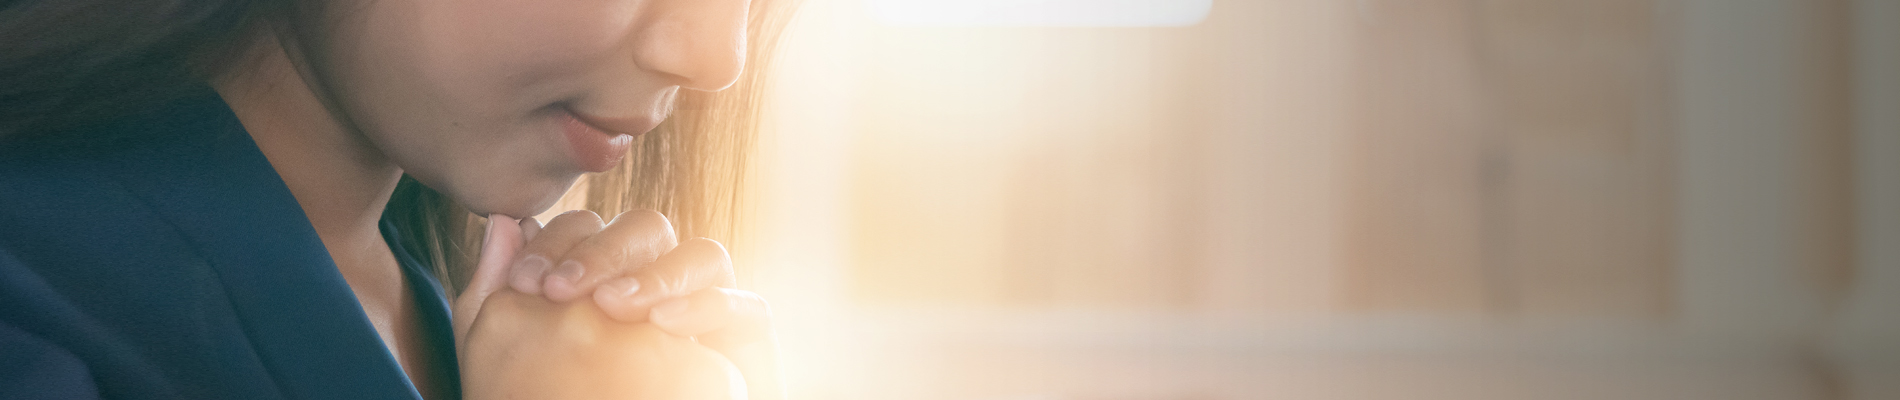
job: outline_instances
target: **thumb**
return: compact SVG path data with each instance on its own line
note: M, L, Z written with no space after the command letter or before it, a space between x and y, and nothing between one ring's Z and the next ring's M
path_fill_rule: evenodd
M517 221L512 218L498 214L491 214L488 219L483 242L475 269L467 286L458 296L453 304L452 321L455 339L459 349L479 312L485 298L495 291L504 286L507 267L512 263L516 253L524 244L522 229Z

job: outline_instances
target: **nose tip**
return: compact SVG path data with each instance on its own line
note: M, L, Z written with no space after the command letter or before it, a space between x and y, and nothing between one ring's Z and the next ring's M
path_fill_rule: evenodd
M684 88L707 91L721 90L735 83L744 67L747 48L746 34L749 0L660 0L654 2L648 22L636 41L635 62L645 69L668 77Z

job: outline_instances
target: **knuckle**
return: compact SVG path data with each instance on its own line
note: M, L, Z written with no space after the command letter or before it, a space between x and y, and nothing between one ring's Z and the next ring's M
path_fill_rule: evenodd
M677 243L676 235L671 222L663 215L653 210L636 210L623 213L616 217L608 229L617 233L625 242L643 244L642 249L651 252L661 252L673 248Z
M697 256L716 257L720 259L724 259L728 257L727 251L723 245L717 241L708 238L698 237L682 242L677 249L685 250Z
M705 286L731 287L736 285L736 273L729 255L722 244L714 240L706 238L694 238L680 245L676 250L685 261L684 275L689 275L688 280L699 282Z
M611 236L623 246L630 246L629 253L653 253L662 252L673 247L676 241L671 223L659 213L648 210L624 212L614 220L607 229L612 232Z
M591 268L593 264L598 263L599 261L611 258L615 249L611 246L606 245L593 241L584 240L573 245L563 256L563 259L577 261Z
M578 227L583 228L591 226L597 227L602 225L601 219L598 214L592 211L583 209L564 212L551 219L544 228L544 230L571 229Z
M550 220L533 241L528 243L523 253L538 254L553 260L558 259L585 238L598 232L601 228L598 216L587 210L576 210L563 213Z
M645 226L658 225L670 226L669 220L662 214L656 211L645 209L624 212L615 217L614 224L628 223L637 224Z
M698 246L705 246L711 248L715 248L722 252L724 251L723 244L715 240L704 237L696 237L683 242L682 246L688 243Z

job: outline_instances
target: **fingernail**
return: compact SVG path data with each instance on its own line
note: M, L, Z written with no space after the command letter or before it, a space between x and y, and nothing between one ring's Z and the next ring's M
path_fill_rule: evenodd
M550 261L539 255L529 255L513 268L514 273L510 281L510 286L517 291L528 294L541 294L542 278L549 268Z
M492 214L488 217L480 251L479 260L491 260L497 264L487 264L498 266L512 256L513 251L517 249L518 244L503 243L504 231L509 230L501 227L515 223L513 219L499 214Z
M685 298L678 298L666 302L658 306L653 309L651 318L657 322L664 321L670 321L683 315L689 307L689 301Z
M584 272L584 267L577 261L570 260L562 263L547 275L546 279L547 291L548 295L558 291L563 292L570 292L577 288L578 284Z
M498 219L490 217L487 221L485 228L485 232L482 243L482 247L483 251L488 251L490 242L493 242L493 238L497 232L495 228L498 223Z

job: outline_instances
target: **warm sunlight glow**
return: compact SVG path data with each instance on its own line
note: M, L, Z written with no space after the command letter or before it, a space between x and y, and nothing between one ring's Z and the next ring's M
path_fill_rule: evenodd
M1721 6L1751 2L1584 1L1238 0L1197 0L806 0L777 60L743 219L749 226L732 247L742 286L771 299L791 400L1193 399L1891 399L1894 395L1838 396L1891 381L1822 362L1829 320L1828 304L1851 304L1815 281L1887 286L1859 303L1861 352L1895 343L1900 256L1866 273L1820 268L1841 225L1792 221L1850 221L1841 185L1845 148L1821 133L1827 104L1801 100L1848 92L1794 91L1824 68L1793 61L1831 46L1751 32L1759 26L1838 28L1828 20L1773 8L1738 13ZM1660 4L1681 4L1697 25L1658 12ZM1869 168L1889 180L1900 199L1900 168ZM1900 158L1900 134L1882 152Z

